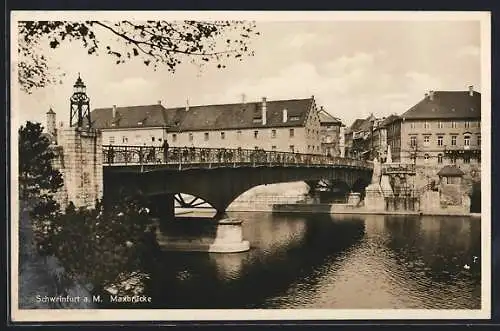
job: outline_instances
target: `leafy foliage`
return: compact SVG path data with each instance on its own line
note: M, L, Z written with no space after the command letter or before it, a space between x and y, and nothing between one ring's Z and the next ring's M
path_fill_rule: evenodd
M50 193L54 193L62 186L63 182L60 172L52 167L52 161L56 155L50 147L50 141L47 137L43 135L43 128L40 123L33 123L28 121L25 126L21 126L18 132L19 138L19 176L20 194L22 199L38 198L49 199Z
M66 272L67 277L83 283L89 283L102 288L113 286L123 293L125 287L119 287L122 283L132 276L136 277L144 268L144 264L154 247L154 235L152 231L151 222L146 209L141 206L145 205L140 198L124 198L118 203L104 207L103 202L97 202L95 209L75 208L71 203L66 209L64 213L57 211L49 215L45 214L37 215L34 227L36 247L42 256L55 256L60 261Z
M207 22L186 20L186 21L149 21L140 22L125 20L116 22L100 21L70 22L66 21L25 21L19 22L19 47L18 52L21 60L18 65L19 73L19 81L23 89L29 93L33 88L45 86L56 81L56 77L50 76L48 60L39 46L47 46L53 49L60 47L64 42L79 41L88 54L98 55L103 52L113 58L116 64L124 63L133 58L138 58L147 66L152 66L155 70L161 65L165 65L171 72L188 57L192 63L199 65L210 62L215 62L218 68L225 68L224 60L230 58L241 60L244 55L254 55L253 51L249 47L249 40L258 33L253 22L239 21L215 21ZM112 44L113 39L119 43L124 49Z

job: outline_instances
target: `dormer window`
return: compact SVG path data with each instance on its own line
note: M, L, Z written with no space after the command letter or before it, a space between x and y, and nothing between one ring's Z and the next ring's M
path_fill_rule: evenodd
M137 124L140 126L144 125L143 124L142 120L141 122L140 120Z
M300 117L298 116L291 116L290 119L290 121L296 121L300 120Z

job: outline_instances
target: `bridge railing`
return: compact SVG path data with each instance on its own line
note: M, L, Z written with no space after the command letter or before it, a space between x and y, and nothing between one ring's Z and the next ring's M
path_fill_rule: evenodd
M172 147L165 150L163 147L153 146L103 145L103 163L106 165L142 165L165 164L197 164L234 166L243 164L254 165L283 165L287 166L300 165L330 165L349 166L371 168L371 163L362 160L313 154L303 154L297 153L259 150L241 149L209 148L183 147Z

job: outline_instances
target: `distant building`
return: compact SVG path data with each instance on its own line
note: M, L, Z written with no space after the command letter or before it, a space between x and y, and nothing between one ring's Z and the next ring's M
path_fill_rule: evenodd
M320 119L314 97L306 99L267 101L265 97L259 102L245 102L233 104L208 105L167 108L160 104L144 106L101 108L92 111L93 126L103 131L103 144L122 145L161 145L166 138L171 147L237 148L248 149L259 149L302 153L321 154Z
M373 114L365 119L356 119L352 125L345 131L345 156L348 157L363 159L372 159L373 149L374 147L372 143L372 132L377 120Z
M338 157L343 154L341 143L343 142L343 138L341 134L341 128L343 125L341 121L337 118L328 113L322 106L319 111L320 124L321 154L325 155L329 155Z
M394 139L395 131L393 128L392 123L398 120L399 116L393 114L388 117L384 117L376 120L374 126L373 130L373 134L371 138L373 141L372 145L373 149L372 158L376 156L382 162L386 162L389 150L389 142ZM392 161L395 162L393 155L393 148L391 145L390 149Z
M394 146L393 150L402 163L429 164L463 164L480 163L481 159L481 94L476 92L471 85L467 91L431 91L417 104L401 115L400 120L392 122L396 132L400 129L400 140L396 134L390 139Z

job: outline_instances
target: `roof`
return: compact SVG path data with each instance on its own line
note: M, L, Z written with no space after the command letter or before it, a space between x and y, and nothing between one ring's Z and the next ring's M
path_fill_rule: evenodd
M356 119L353 123L348 129L349 132L366 131L370 131L371 129L372 124L368 118L366 119Z
M448 165L444 167L438 172L438 176L443 177L455 177L462 176L465 174L464 173L461 169L457 168L459 167L453 166Z
M165 112L164 113L165 108L160 104L156 104L154 105L135 106L125 107L117 107L116 110L115 119L113 119L113 108L102 108L94 109L91 113L91 119L94 127L99 129L108 128L120 128L143 127L161 127L166 125ZM142 121L142 125L137 124Z
M328 124L342 124L341 120L333 116L321 107L318 113L319 113L320 122L323 124L323 123Z
M400 119L401 119L400 116L392 114L383 120L380 124L381 127L384 127Z
M51 107L48 112L45 114L56 114Z
M172 130L186 131L209 130L254 128L267 127L292 127L304 125L309 111L314 103L313 97L306 99L299 99L270 101L266 101L266 125L262 124L262 102L192 106L187 110L186 107L166 108L159 104L146 106L116 107L116 115L117 119L114 128L127 128L169 126ZM102 108L92 111L91 116L95 128L111 128L113 123L112 108ZM283 122L283 112L286 108L287 112L287 121ZM142 125L137 124L142 121Z
M481 93L473 91L471 96L469 91L434 91L432 99L428 96L425 97L414 106L400 116L404 119L443 119L462 118L481 119Z

